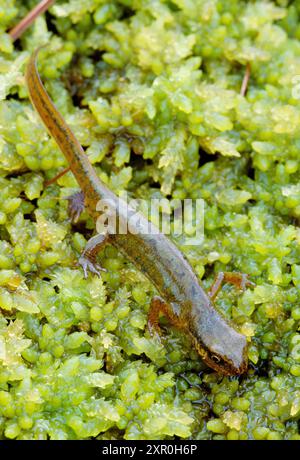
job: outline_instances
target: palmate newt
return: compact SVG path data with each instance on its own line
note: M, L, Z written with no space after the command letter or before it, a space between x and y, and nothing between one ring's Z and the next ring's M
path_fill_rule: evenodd
M86 277L88 271L99 274L100 267L96 263L96 253L108 242L117 247L134 265L146 275L156 288L160 295L153 298L149 309L148 322L150 332L160 332L159 323L160 312L166 316L172 325L185 332L191 338L195 348L205 363L219 373L226 375L238 375L244 373L248 367L246 337L237 331L233 325L214 307L213 302L223 282L230 282L241 288L254 285L245 274L237 273L220 273L209 293L205 292L187 260L167 236L161 233L153 234L149 231L149 221L140 214L138 229L134 233L121 234L115 233L97 234L89 240L79 260ZM31 100L50 134L54 138L67 160L81 190L70 201L73 218L78 218L84 206L96 221L100 213L96 210L99 200L112 200L118 209L118 220L126 220L132 211L125 206L117 207L119 199L98 177L81 145L52 102L41 81L36 64L38 50L31 56L26 72L26 80Z

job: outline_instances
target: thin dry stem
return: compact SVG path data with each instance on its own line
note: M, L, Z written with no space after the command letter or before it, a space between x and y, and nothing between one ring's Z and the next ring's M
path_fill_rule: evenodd
M49 180L44 183L44 186L47 187L52 184L56 182L59 178L66 174L70 169L70 167L64 169L54 177L53 178Z
M55 0L41 0L18 24L9 31L9 35L10 35L13 41L17 40L23 33L34 21L38 16L44 12L53 4Z

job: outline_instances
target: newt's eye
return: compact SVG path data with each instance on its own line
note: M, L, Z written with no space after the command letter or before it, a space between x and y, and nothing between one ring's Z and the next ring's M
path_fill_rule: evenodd
M218 362L219 364L221 360L218 356L214 355L211 355L211 357L212 361L213 361L218 364Z

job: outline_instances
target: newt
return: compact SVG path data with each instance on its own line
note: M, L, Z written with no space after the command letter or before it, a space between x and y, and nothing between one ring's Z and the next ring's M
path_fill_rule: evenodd
M248 366L246 337L237 330L215 307L213 302L223 282L229 282L241 289L255 285L243 273L220 273L208 294L203 288L189 263L177 247L165 234L149 232L153 225L140 213L138 227L135 231L124 234L108 231L104 234L98 233L89 240L78 261L87 277L88 271L99 275L102 268L96 263L96 254L108 243L112 244L121 252L152 282L159 294L152 299L148 316L148 325L150 332L160 334L159 318L160 314L165 315L173 326L181 330L190 337L195 348L205 363L220 374L227 375L239 375L245 372ZM99 216L96 205L101 200L109 200L115 203L119 221L126 221L133 211L127 204L118 207L119 199L98 177L81 145L51 100L42 82L37 69L37 56L39 49L31 55L26 71L26 81L31 101L48 131L58 145L65 157L80 187L81 191L69 198L71 217L76 221L85 206L95 222Z

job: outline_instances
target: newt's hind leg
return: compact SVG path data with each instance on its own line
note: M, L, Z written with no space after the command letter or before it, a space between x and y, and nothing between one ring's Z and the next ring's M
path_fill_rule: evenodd
M88 275L88 271L97 275L100 276L100 271L107 271L99 265L96 261L96 257L98 252L103 248L108 241L109 237L108 233L106 234L97 234L88 240L84 250L78 260L78 264L82 267L85 279ZM76 223L78 220L85 207L84 200L84 193L80 191L66 198L69 202L69 212L72 222Z
M150 307L148 314L148 329L151 335L157 334L159 337L161 334L161 329L159 325L159 317L161 313L166 316L169 320L174 326L178 326L176 319L171 305L166 302L159 296L154 296L151 302Z
M79 191L65 198L69 201L68 208L69 214L73 223L76 223L78 220L85 207L84 200L84 195L82 191Z
M248 278L247 274L236 272L220 272L216 277L208 293L209 297L214 300L222 287L223 283L229 283L235 285L239 289L244 291L248 287L255 287L255 283L251 282Z
M84 276L86 279L89 271L99 276L100 276L100 271L107 271L98 264L96 262L96 258L97 254L107 243L109 239L109 234L97 234L88 240L87 244L78 261L78 265L80 265L84 272Z

